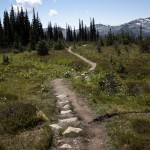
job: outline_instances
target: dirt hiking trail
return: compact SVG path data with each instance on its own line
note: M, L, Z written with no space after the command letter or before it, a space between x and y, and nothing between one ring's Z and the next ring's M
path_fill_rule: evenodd
M58 114L58 122L55 124L50 125L53 129L55 132L55 139L54 137L55 146L51 149L54 150L64 149L81 150L107 150L107 138L108 140L106 129L102 123L96 122L90 124L86 123L89 122L94 118L96 117L96 114L90 110L90 108L86 105L85 100L78 95L75 91L71 90L69 83L63 79L56 79L51 82L51 84L53 89L54 97L55 95L57 102L56 101L60 114L59 116ZM94 70L96 66L96 64L90 61L75 53L74 54L79 57L86 62L91 65L90 71ZM60 130L60 129L64 131L61 135L59 134ZM72 54L71 48L70 47L69 50Z
M68 52L69 52L74 55L78 57L91 66L89 70L90 71L96 70L95 69L97 65L97 64L91 61L76 53L71 50L71 47L69 47Z

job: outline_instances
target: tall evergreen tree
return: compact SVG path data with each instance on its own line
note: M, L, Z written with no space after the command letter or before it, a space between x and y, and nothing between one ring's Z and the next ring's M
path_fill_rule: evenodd
M31 50L35 50L36 43L35 38L34 32L33 25L31 25L30 30L30 46Z
M68 25L66 33L66 39L68 42L72 42L73 40L73 32L71 26Z
M78 37L79 41L82 41L82 20L81 22L79 18L79 30Z
M14 41L14 39L16 27L16 18L13 6L11 7L10 16L10 26L12 35L11 40L12 44Z
M3 45L3 28L1 22L1 18L0 21L0 46L2 49Z
M59 40L63 39L63 35L62 31L60 27L58 27L58 39L61 39Z
M52 41L54 37L53 32L53 30L51 22L48 24L47 33L47 39L51 41Z
M90 38L89 36L90 41L93 41L93 25L90 17Z
M10 24L9 15L7 11L4 11L4 19L3 19L4 33L3 31L4 35L3 33L4 37L3 35L4 41L4 46L7 47L11 47L12 46L11 39L11 31Z
M93 37L93 41L96 41L96 32L95 21L93 17L92 26L92 28L93 32L92 30Z
M85 24L84 31L84 41L87 42L88 38L87 32L87 28Z
M109 46L113 45L114 41L113 34L111 30L112 29L110 29L107 36L106 37L106 45Z
M30 23L27 10L26 9L25 16L24 20L25 18L24 23L24 35L25 33L24 38L24 43L26 46L29 42L30 34Z
M73 41L76 42L77 40L76 30L74 26L73 35Z
M56 23L54 26L54 41L57 42L58 38L58 28Z

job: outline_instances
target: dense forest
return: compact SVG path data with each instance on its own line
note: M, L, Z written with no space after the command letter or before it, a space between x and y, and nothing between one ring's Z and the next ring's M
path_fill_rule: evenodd
M139 45L139 48L141 52L149 52L150 43L150 39L148 38L143 38L142 33L142 25L140 26L139 31L139 35L138 37L134 37L131 33L122 31L122 33L120 34L116 34L116 35L110 30L107 35L106 35L102 37L101 35L102 34L97 31L94 18L90 19L90 25L89 29L86 25L85 26L83 20L79 20L79 28L77 31L74 26L74 30L70 25L66 25L66 35L63 35L62 30L56 23L53 27L51 22L49 23L47 28L44 30L38 14L37 12L36 14L34 8L33 11L33 17L31 23L29 20L29 16L27 10L25 12L22 7L20 10L18 9L17 14L14 10L12 6L10 12L4 10L3 23L3 25L1 19L0 21L0 47L3 49L7 49L9 48L16 49L22 52L25 47L31 48L30 49L35 51L37 43L42 40L45 40L47 44L51 49L57 41L58 44L56 46L57 49L63 49L63 46L58 46L61 44L65 42L79 42L83 43L88 42L97 42L99 46L100 47L105 45L106 46L110 46L114 45L117 50L117 44L129 45L133 43Z

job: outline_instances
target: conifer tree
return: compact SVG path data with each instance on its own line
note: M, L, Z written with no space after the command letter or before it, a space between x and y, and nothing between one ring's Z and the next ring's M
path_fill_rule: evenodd
M73 35L73 41L76 42L77 40L76 30L74 26Z
M97 38L96 33L95 21L93 17L92 21L90 18L90 41L96 41L96 36Z
M12 44L14 41L14 39L16 27L16 18L13 6L11 7L10 16L10 26L12 35L11 40Z
M54 37L53 32L53 30L51 22L48 24L47 33L47 39L51 41L52 41Z
M96 41L96 32L95 21L93 17L92 25L93 23L92 28L93 40L94 41Z
M63 35L62 31L60 27L58 27L58 39L62 40L63 39Z
M66 33L66 41L71 42L73 41L73 32L71 26L68 25Z
M54 26L54 41L57 42L58 38L58 28L56 23Z
M87 28L85 24L84 31L84 41L87 42L88 41L87 30Z
M24 34L25 34L24 39L24 43L26 46L29 42L30 34L30 23L27 10L26 10L25 14L24 27Z
M15 32L13 45L13 48L18 49L19 47L19 36L17 32Z
M81 40L81 23L79 18L79 29L78 38L80 42Z
M29 44L33 45L34 50L35 49L34 46L37 42L38 40L37 33L38 35L37 30L37 22L35 14L35 11L33 7L33 16L32 23L30 27L30 41L31 43Z
M0 48L4 47L3 46L3 28L1 22L1 18L0 21Z
M9 15L7 11L4 11L4 19L3 19L4 33L3 31L4 35L3 33L4 37L3 35L4 41L4 46L7 47L11 47L11 43L12 45L11 40L11 31L10 24Z
M30 46L31 50L35 50L36 43L34 35L33 26L34 25L31 25L30 30Z
M93 25L90 17L90 39L89 37L90 41L93 41Z
M111 29L110 29L106 38L106 45L109 46L113 45L113 41L114 43L113 39L114 41L113 36Z

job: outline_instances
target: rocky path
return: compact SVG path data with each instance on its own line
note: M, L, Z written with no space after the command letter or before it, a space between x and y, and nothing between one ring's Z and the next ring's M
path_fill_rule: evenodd
M57 135L55 139L56 147L52 149L63 149L84 150L106 150L107 136L105 127L101 124L100 123L96 123L88 124L92 119L96 117L96 116L87 106L84 102L82 98L80 97L74 92L70 90L68 84L62 79L56 79L51 82L54 92L55 97L56 95L57 102L57 106L60 110L59 120L58 120L57 124L55 124L49 125L56 131L63 131L61 135Z
M105 128L103 124L96 122L88 124L91 120L96 117L96 114L90 110L81 97L77 94L74 91L70 90L68 83L63 79L56 79L51 82L51 83L53 90L54 96L56 97L57 101L57 106L59 110L58 122L55 124L51 124L50 127L55 131L55 135L54 142L55 144L52 149L55 150L63 149L82 150L107 150L107 133ZM90 61L76 53L72 52L70 47L68 51L73 54L80 58L91 66L89 70L89 72L94 70L96 67L96 63L94 63Z

